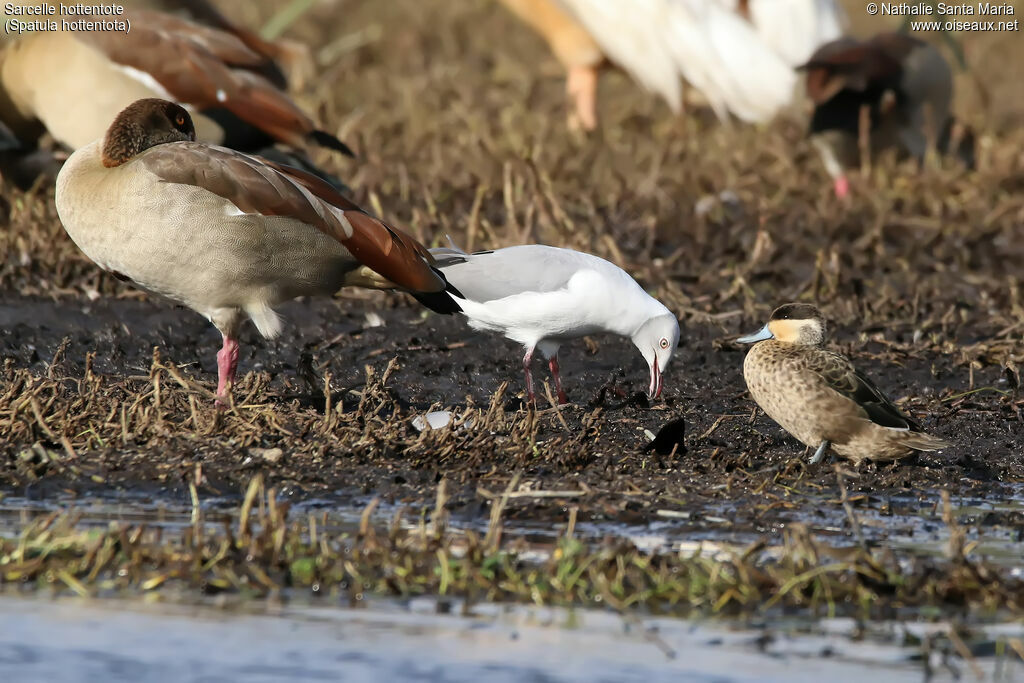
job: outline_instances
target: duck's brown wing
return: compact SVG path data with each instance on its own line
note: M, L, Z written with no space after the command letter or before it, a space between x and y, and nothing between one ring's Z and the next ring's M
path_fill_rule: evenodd
M872 422L887 428L915 431L920 431L921 427L916 421L902 413L869 378L855 368L849 360L838 354L823 350L812 358L808 364L810 369L820 376L832 389L858 405Z
M277 62L285 56L285 50L277 44L263 39L253 31L229 19L207 0L163 0L159 2L166 10L184 9L190 18L199 24L214 28L234 36L244 43L247 47L265 58L265 62L259 66L259 72L280 89L285 90L288 86L285 76Z
M75 36L102 52L112 61L150 75L177 101L201 109L222 108L280 142L300 148L311 143L330 148L350 156L353 152L333 135L317 129L312 119L285 94L257 72L267 61L265 57L253 51L234 35L159 12L136 10L131 13L132 29L128 34L109 32L83 32Z

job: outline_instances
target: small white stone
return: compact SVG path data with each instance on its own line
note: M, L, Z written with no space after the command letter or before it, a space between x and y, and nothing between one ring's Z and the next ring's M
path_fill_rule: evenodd
M422 416L416 416L412 421L414 428L421 432L427 429L441 429L447 427L457 416L450 411L443 410L429 412ZM458 427L459 430L472 427L474 420L469 420Z
M271 464L275 464L280 461L284 454L282 448L270 448L266 449L262 448L250 448L249 453L252 457L261 459Z

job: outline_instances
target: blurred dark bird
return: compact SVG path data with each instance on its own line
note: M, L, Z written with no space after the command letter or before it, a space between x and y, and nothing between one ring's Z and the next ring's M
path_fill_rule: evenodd
M314 146L324 147L351 156L351 150L335 136L320 129L296 103L268 77L280 78L272 59L251 49L236 35L165 13L147 10L125 10L132 27L130 32L41 32L6 41L0 56L0 118L29 150L45 131L58 143L74 150L102 136L108 124L122 109L140 98L157 97L178 101L193 114L199 140L257 154L265 153L338 183L310 163L307 153Z
M748 123L768 120L792 100L798 79L793 68L807 59L817 46L840 35L843 15L835 0L594 0L501 0L503 4L541 35L567 71L567 94L573 105L569 117L570 127L591 130L597 126L596 97L598 70L608 62L616 63L647 89L661 95L675 113L681 110L683 101L680 77L699 91L722 120L732 115Z
M970 129L956 121L951 113L953 82L950 65L934 46L905 34L882 33L866 41L845 37L820 47L801 68L806 72L806 91L814 106L810 127L811 138L833 180L836 196L845 197L849 192L848 169L859 167L863 151L868 150L872 156L887 149L897 149L922 162L929 148L956 155L971 169L974 165L974 137Z

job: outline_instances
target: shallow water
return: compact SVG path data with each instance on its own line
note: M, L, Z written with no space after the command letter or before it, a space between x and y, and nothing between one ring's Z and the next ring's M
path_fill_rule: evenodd
M460 616L461 604L424 598L403 602L370 598L361 609L334 607L331 601L309 603L304 595L286 594L288 603L227 599L195 605L163 604L155 593L143 601L0 596L0 667L6 680L47 681L405 681L787 681L859 681L872 676L894 681L923 681L927 659L935 681L951 680L972 670L943 636L945 624L917 622L860 625L848 619L732 623L661 618L622 617L610 612L479 605ZM10 495L0 499L0 534L12 538L29 522L52 512L74 510L82 526L105 526L113 522L181 530L193 524L193 510L178 496L120 494L88 497L62 496L42 500ZM728 507L672 514L647 524L580 522L575 529L577 538L597 542L610 536L624 538L650 551L728 553L764 535L780 540L780 529L754 530L733 528ZM887 545L906 557L941 556L950 537L937 506L910 498L888 500L884 513L873 500L856 507L866 542ZM982 523L987 513L1021 511L1023 498L1017 492L1001 501L953 498L954 509L977 553L1021 572L1024 544L1011 527ZM970 646L977 656L974 662L989 680L1024 680L1024 663L1005 655L1010 639L1024 639L1024 624L976 629ZM355 533L368 499L351 497L294 502L291 516L317 515L319 529L332 534ZM807 524L818 539L837 546L855 543L847 520L831 506L812 516L803 505L787 518ZM504 535L525 541L525 558L545 559L565 527L550 524L510 521ZM199 513L204 524L218 527L238 514L238 497L204 498ZM485 530L485 520L468 517L451 519L450 530ZM399 506L380 504L371 515L375 525L391 523ZM410 527L429 515L418 508L407 508L401 522ZM937 638L931 655L924 654L919 639ZM764 553L777 552L779 544L769 544Z
M207 606L179 606L70 599L55 600L0 597L0 664L8 681L127 681L149 683L164 681L480 681L707 681L860 681L870 676L889 681L923 681L925 669L920 646L903 644L907 631L920 637L945 632L945 624L874 624L865 633L850 619L827 620L814 625L779 622L732 628L721 623L666 619L628 621L608 612L483 606L464 616L437 613L438 603L425 599L403 604L378 602L363 610L312 606L262 607L247 611ZM1015 626L988 633L973 664L990 680L1021 680L1024 666L1018 659L991 654L1009 639L1024 636L1024 627ZM928 659L936 681L954 680L956 672L969 673L970 665L938 648Z
M576 537L593 543L609 537L623 538L649 552L712 552L740 548L763 539L780 542L782 529L794 523L805 524L818 541L841 548L859 542L843 509L834 505L804 505L782 512L773 528L756 529L732 523L736 510L728 504L705 505L693 513L665 509L651 523L579 522L574 529ZM50 512L73 510L80 516L79 524L104 526L114 522L180 529L192 524L192 508L180 497L119 492L109 495L47 497L44 501L24 496L0 495L0 534L15 535L33 517ZM942 520L939 492L922 495L870 500L854 509L864 542L915 557L941 557L947 549L951 531ZM1024 542L1019 525L985 521L990 513L1024 514L1024 485L1011 485L1008 495L996 501L967 497L952 497L954 517L965 527L967 542L972 544L971 553L1024 574ZM292 518L316 514L319 528L333 534L356 532L370 496L339 495L336 499L321 498L292 502ZM565 525L539 521L504 520L505 536L523 539L539 557L565 532ZM370 518L377 525L391 524L401 509L401 524L410 528L429 518L432 509L379 503ZM232 496L203 498L200 508L202 522L219 527L237 513L240 500ZM488 522L486 516L456 515L449 522L449 530L485 533Z

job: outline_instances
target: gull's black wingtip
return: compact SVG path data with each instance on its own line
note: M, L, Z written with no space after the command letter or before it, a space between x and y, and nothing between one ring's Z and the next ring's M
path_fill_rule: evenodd
M310 134L310 138L317 144L326 148L331 149L351 158L357 157L352 150L343 142L333 135L321 130L315 130Z

